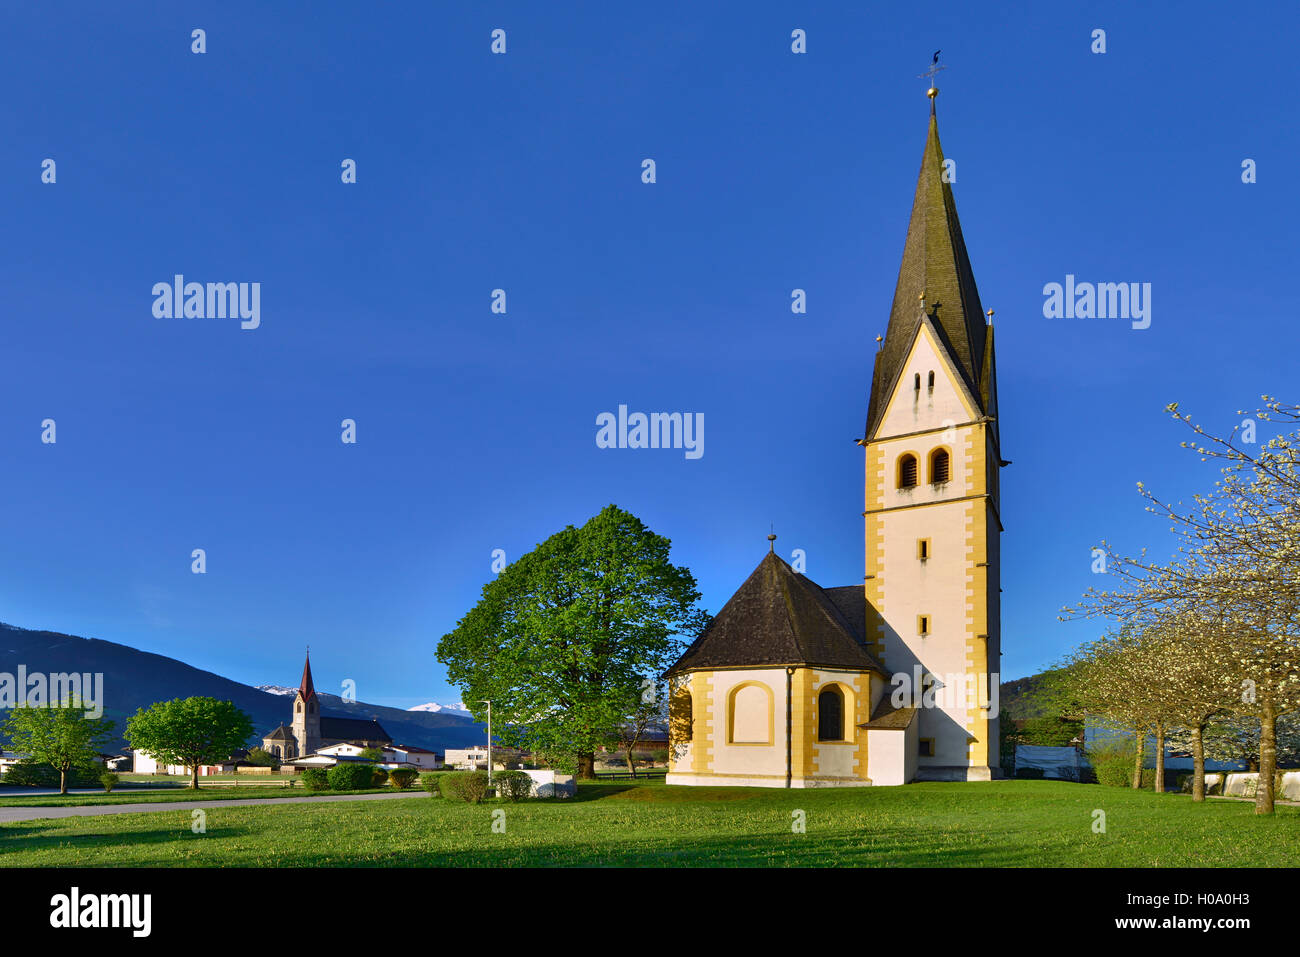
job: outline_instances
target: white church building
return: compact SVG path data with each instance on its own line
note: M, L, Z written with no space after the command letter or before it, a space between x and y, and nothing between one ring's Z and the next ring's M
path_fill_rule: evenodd
M983 313L940 147L932 88L929 127L887 330L876 352L864 435L858 440L865 452L865 570L862 584L825 589L795 571L771 549L708 627L667 673L670 685L670 784L793 787L899 785L914 780L987 780L999 774L997 691L1000 651L1000 468L1004 466L999 441L992 313Z

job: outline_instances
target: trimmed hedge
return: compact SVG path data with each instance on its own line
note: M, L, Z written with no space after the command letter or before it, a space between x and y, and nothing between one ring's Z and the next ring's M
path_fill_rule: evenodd
M368 763L354 763L350 762L338 764L328 770L327 775L328 786L332 790L342 791L367 789L373 786L375 779L375 766Z
M442 793L449 798L475 804L481 803L487 794L488 786L488 775L486 771L467 771L445 775L444 780L440 782Z
M410 788L417 778L418 773L416 770L408 768L397 768L390 771L387 776L390 784L398 789L403 790Z
M308 768L302 772L301 777L305 788L314 791L329 789L328 771L324 768Z
M529 797L532 789L532 780L523 770L510 770L496 773L493 780L497 795L503 797L512 803L516 803Z
M427 792L436 797L441 796L440 779L445 775L438 773L430 772L420 773L420 784Z
M373 770L373 779L370 787L380 787L384 786L388 783L389 773L386 769L376 766Z
M105 793L111 793L114 788L119 782L120 778L117 774L111 771L105 771L99 776L99 780L104 789Z

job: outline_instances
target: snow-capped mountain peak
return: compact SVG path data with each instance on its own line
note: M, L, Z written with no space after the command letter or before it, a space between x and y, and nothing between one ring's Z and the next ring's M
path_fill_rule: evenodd
M452 705L444 705L432 702L429 702L406 709L409 711L419 711L439 713L445 713L466 716L470 716L470 713L463 702L458 702Z

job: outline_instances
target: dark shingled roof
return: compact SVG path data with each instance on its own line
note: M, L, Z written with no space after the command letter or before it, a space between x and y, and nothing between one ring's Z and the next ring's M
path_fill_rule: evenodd
M283 724L265 736L264 739L277 740L293 740L292 729L288 726Z
M375 741L392 742L391 738L376 720L357 719L322 716L320 720L320 734L323 741Z
M918 708L912 706L897 708L892 704L889 697L885 695L877 706L870 720L858 727L864 729L878 729L905 730L911 723Z
M992 386L991 339L961 231L951 186L943 181L944 161L933 108L886 336L875 358L865 437L872 440L909 353L922 315L918 295L925 293L925 304L940 342L982 412L993 414L988 407Z
M686 671L742 667L800 665L888 673L864 647L865 597L861 586L825 590L793 569L771 551L684 654L665 674L671 675ZM851 592L855 587L863 605L860 614Z

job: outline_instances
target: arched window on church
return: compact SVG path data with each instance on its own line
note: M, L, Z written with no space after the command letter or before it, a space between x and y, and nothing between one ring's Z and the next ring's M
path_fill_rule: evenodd
M916 457L909 453L900 457L898 464L897 487L901 489L912 488L917 485L917 474L918 470Z
M302 709L301 701L300 702L295 703L295 713L301 713Z
M818 697L818 741L844 741L844 693L836 686L832 685L823 690Z
M950 456L946 449L940 448L933 451L930 458L930 479L933 484L940 484L950 482Z
M928 391L933 391L935 384L935 374L932 369L928 374Z
M919 372L915 373L914 385L915 391L919 392L921 388L921 377Z
M688 687L682 686L675 691L670 699L670 735L674 743L687 743L692 740L693 732L693 700Z

